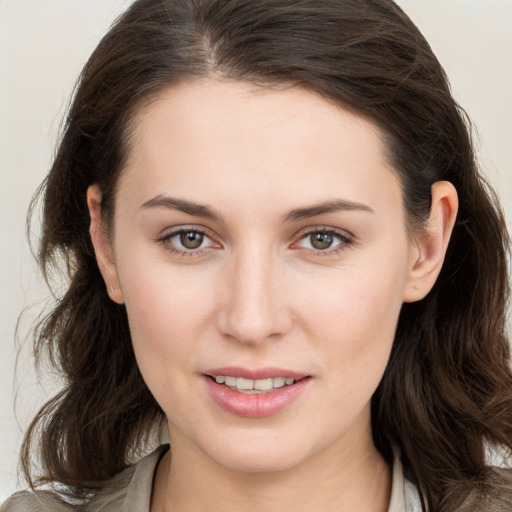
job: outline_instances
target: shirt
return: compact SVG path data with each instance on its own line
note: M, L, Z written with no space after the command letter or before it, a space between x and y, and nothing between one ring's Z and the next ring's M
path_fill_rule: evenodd
M127 468L111 480L105 489L84 505L71 505L60 500L52 493L40 490L35 493L24 491L15 494L0 508L0 512L143 512L149 512L154 477L159 462L168 449L167 444L158 448L135 464ZM391 497L388 512L422 512L419 496L415 486L404 478L401 464L399 458L395 457L393 468Z

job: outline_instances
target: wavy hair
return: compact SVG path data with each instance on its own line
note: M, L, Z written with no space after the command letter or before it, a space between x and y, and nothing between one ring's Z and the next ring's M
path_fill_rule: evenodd
M399 446L406 476L419 487L425 509L431 512L512 511L512 478L509 470L489 467L484 454L488 444L509 453L512 449L512 381L505 321L509 288L507 272L508 234L499 204L477 169L468 119L452 97L444 71L417 27L392 0L138 0L117 20L91 56L79 79L53 165L35 200L43 200L42 234L38 260L49 282L55 267L66 267L70 285L53 310L38 325L34 343L37 358L47 353L64 378L65 388L39 411L27 432L22 451L22 465L31 485L57 481L77 497L90 495L133 460L164 415L140 376L133 353L125 308L110 301L99 271L88 231L90 221L85 192L92 183L100 184L107 224L112 218L116 185L123 168L132 121L140 106L164 89L182 81L213 75L263 86L286 84L305 88L373 120L385 135L389 157L401 181L408 220L413 229L420 228L429 214L432 184L439 180L451 181L459 194L459 212L443 268L431 293L420 302L403 305L390 360L383 378L372 399L372 425L375 445L389 461L391 445ZM31 469L31 456L37 450L43 471L36 478Z

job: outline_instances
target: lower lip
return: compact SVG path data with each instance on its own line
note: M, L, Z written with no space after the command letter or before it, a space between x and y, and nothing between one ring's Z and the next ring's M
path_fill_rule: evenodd
M289 386L285 386L269 392L257 394L246 394L232 390L226 386L217 383L210 378L205 376L207 389L214 402L227 412L238 416L250 418L259 418L271 416L280 412L296 401L306 388L311 378L304 378L297 382Z

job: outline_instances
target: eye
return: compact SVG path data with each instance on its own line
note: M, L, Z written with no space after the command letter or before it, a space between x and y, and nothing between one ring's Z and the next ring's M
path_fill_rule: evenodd
M329 253L333 251L338 251L351 243L351 239L347 236L334 230L326 229L319 229L305 233L295 245L301 248L310 249L319 252Z
M191 228L181 228L170 233L161 238L160 241L168 251L183 254L197 254L209 248L216 248L220 246L215 242L204 232L200 230Z
M174 239L179 239L179 242L184 248L193 250L194 249L198 249L203 243L205 239L205 235L196 231L183 231L173 237ZM176 240L175 243L178 241Z

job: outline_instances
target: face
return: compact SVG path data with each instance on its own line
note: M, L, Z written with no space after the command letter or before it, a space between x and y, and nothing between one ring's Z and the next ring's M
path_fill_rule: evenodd
M172 451L196 452L216 464L239 471L275 471L293 467L327 454L349 453L371 443L369 403L388 361L400 308L411 288L419 250L408 235L399 180L387 160L380 133L374 124L311 93L297 88L284 90L256 89L247 84L207 80L181 84L166 91L140 111L135 121L127 164L121 176L116 201L111 261L103 271L107 285L115 287L114 299L126 305L137 360L146 383L168 417Z

